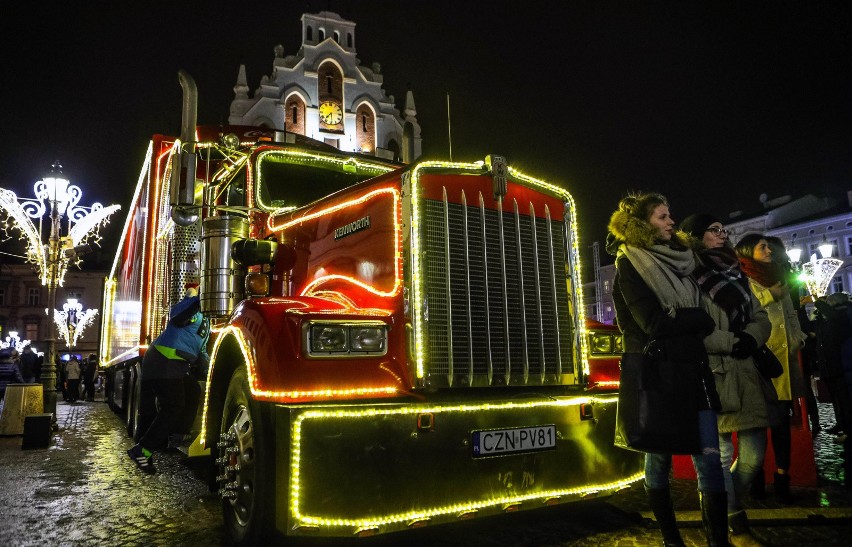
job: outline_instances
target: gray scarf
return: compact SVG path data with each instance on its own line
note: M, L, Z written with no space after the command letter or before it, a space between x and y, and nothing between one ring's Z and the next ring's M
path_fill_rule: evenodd
M695 281L689 276L695 267L695 258L693 252L689 249L680 250L674 249L666 245L656 244L649 248L643 248L622 244L619 248L619 254L624 254L657 297L669 316L674 317L676 308L699 307L699 289Z

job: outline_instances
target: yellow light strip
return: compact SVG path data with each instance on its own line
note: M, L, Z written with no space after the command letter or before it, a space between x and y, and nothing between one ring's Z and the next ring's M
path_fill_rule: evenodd
M248 343L242 331L232 324L221 329L220 333L215 342L210 359L211 364L208 372L201 426L201 441L203 445L206 439L207 417L211 384L218 351L223 340L229 335L233 335L239 346L246 365L249 386L251 393L255 398L276 400L289 399L320 398L325 399L358 396L391 395L398 392L397 386L379 386L367 388L337 389L302 391L281 391L263 390L258 387L256 371L256 364L252 347Z
M373 408L366 410L311 410L297 416L292 429L292 443L290 470L290 505L291 513L300 526L350 526L358 528L372 528L399 522L408 522L443 515L465 513L485 508L536 500L544 500L568 495L581 496L622 488L643 478L644 472L637 473L625 479L608 483L588 484L580 487L550 490L528 494L501 497L410 511L362 519L330 518L302 514L300 504L302 488L301 483L301 438L303 421L310 419L333 418L358 418L384 416L396 414L407 415L425 413L439 414L449 412L481 412L542 407L561 407L574 406L595 401L600 404L616 404L617 396L579 397L565 400L473 405L462 405L439 407L419 405L410 407L389 409Z
M392 244L395 248L392 253L394 257L394 284L391 290L383 291L350 276L334 274L320 277L308 284L301 292L301 296L310 296L326 291L319 291L315 289L328 281L339 280L356 285L367 291L382 297L390 297L398 295L402 288L401 269L402 252L401 247L401 223L400 194L398 189L393 187L387 187L374 190L361 196L291 220L280 225L274 224L275 215L270 215L268 221L268 228L274 232L281 231L298 224L333 213L340 210L362 204L382 194L391 194L393 198L393 214L394 236Z
M306 165L307 164L327 164L336 170L345 172L347 166L351 166L373 176L377 176L394 170L398 167L351 157L340 157L288 149L271 149L259 153L256 162L258 166L266 155L276 155L283 156L288 159L292 159L291 163ZM272 211L277 208L258 200L258 205ZM258 177L258 187L262 182ZM248 186L252 181L247 181ZM251 187L246 189L251 192ZM261 192L257 192L260 198Z

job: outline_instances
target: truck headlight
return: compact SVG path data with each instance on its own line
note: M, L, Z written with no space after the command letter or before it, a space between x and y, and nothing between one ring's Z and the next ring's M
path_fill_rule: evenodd
M387 326L383 324L370 323L366 324L353 322L312 322L305 326L305 345L308 349L308 357L347 357L384 355L387 351Z
M613 343L611 335L608 333L591 333L590 338L591 353L613 353Z

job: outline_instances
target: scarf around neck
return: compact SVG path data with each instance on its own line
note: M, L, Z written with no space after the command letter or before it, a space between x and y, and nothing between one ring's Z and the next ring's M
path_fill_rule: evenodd
M751 279L755 281L764 287L769 288L784 280L781 269L775 262L759 262L749 257L739 257L739 261L743 272Z
M729 327L732 332L740 331L751 318L751 295L747 277L743 274L735 252L729 246L719 248L703 249L698 252L699 261L693 274L700 289L725 311L729 319Z
M619 248L619 254L623 254L631 263L648 286L655 294L668 315L674 317L676 308L697 307L699 302L699 293L697 285L690 275L695 267L694 253L689 249L677 249L661 244L655 244L648 248L637 247L623 243Z

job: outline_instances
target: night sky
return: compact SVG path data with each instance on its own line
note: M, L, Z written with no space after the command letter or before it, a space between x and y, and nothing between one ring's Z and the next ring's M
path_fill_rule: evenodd
M83 190L83 202L121 203L123 211L106 230L108 255L113 253L151 133L179 134L182 93L176 73L187 69L199 86L199 124L226 124L239 64L245 64L251 92L272 69L274 46L282 43L285 55L295 54L301 44L301 13L329 10L356 22L356 47L361 64L381 63L387 91L401 107L407 88L413 91L422 132L424 159L448 158L447 93L450 97L453 160L475 161L490 153L504 154L515 167L570 189L578 204L583 246L604 238L608 216L627 190L656 190L669 196L675 220L700 210L722 216L735 209L755 210L762 192L771 198L810 192L843 197L852 182L852 2L581 2L343 1L279 2L76 2L16 4L13 14L4 14L2 100L4 145L0 165L0 186L30 198L33 185L58 158L69 178Z

